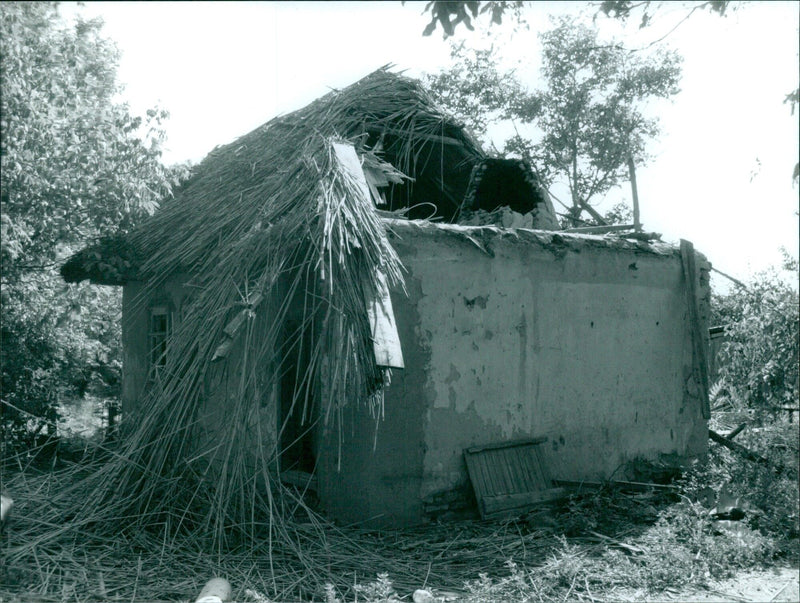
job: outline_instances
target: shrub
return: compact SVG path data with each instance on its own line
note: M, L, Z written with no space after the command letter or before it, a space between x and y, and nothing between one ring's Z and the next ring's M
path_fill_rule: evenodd
M56 444L60 410L88 393L114 403L119 397L121 355L119 318L121 297L119 289L85 284L77 287L69 287L54 273L43 273L27 280L24 287L3 288L3 309L1 322L0 370L2 390L2 405L3 459L7 462L20 453L27 453L43 462Z
M745 288L739 287L726 295L713 295L712 300L712 321L725 327L727 342L722 346L719 357L721 385L716 388L728 391L735 405L756 411L760 417L775 411L776 407L797 405L800 380L798 369L798 351L800 347L797 281L798 262L784 251L784 261L781 271L773 269L758 274Z

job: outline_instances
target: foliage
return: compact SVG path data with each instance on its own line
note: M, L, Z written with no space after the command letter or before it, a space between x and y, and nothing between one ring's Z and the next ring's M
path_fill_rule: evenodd
M430 36L440 25L444 39L454 35L458 25L463 24L468 30L473 31L472 19L484 14L491 14L491 24L500 24L504 15L510 13L515 21L519 23L524 22L522 12L525 2L519 0L511 1L483 2L471 0L434 0L426 4L424 13L430 13L431 20L423 31L423 36ZM608 17L619 19L625 21L635 15L640 15L640 27L645 27L652 22L654 16L666 3L661 1L647 0L604 0L599 2L598 11ZM729 0L708 0L700 3L695 2L689 3L688 12L683 21L696 11L705 9L723 16L727 10L737 4Z
M55 266L74 250L105 234L129 230L142 216L149 214L186 172L186 166L166 167L161 163L164 111L152 108L143 119L116 100L121 88L116 79L118 52L113 44L101 36L101 20L64 23L54 3L0 3L0 76L4 85L0 105L2 192L0 196L0 260L2 268L3 399L22 410L23 414L4 405L2 422L18 443L31 442L24 432L29 427L39 433L58 418L55 405L65 398L84 394L89 384L101 380L104 389L118 387L119 357L119 292L85 287L67 288L56 273Z
M487 122L492 113L513 122L515 127L535 127L542 135L536 142L518 133L506 141L504 151L527 159L538 169L545 182L563 181L568 185L571 198L570 215L573 226L585 222L581 217L585 211L599 224L606 221L591 205L592 200L628 180L630 160L639 166L647 162L646 143L659 133L657 118L644 116L643 104L652 99L666 99L677 93L681 58L674 52L658 51L648 56L630 53L618 44L601 42L594 30L570 18L564 17L555 20L553 29L541 35L543 51L542 75L544 88L529 92L513 72L502 73L492 50L466 50L462 45L453 47L454 67L428 79L432 93L478 134L485 135Z
M89 285L69 286L62 282L53 269L19 281L3 291L2 346L0 350L0 365L2 369L3 415L2 421L7 461L13 453L35 448L56 435L60 407L87 394L115 405L120 393L121 371L120 320L121 290Z
M118 53L114 45L100 36L101 20L79 21L71 29L62 22L53 3L3 3L0 7L0 73L3 83L2 108L2 243L0 247L4 277L12 278L16 273L56 259L59 244L72 244L130 227L142 215L153 212L159 199L169 194L181 171L165 167L161 162L161 146L165 133L159 128L167 112L150 109L145 119L132 115L127 106L114 101L121 89L116 80Z
M2 367L3 414L3 458L6 459L12 450L31 450L54 434L58 417L56 409L60 398L64 392L66 379L61 376L68 371L68 359L61 355L44 329L35 324L5 320L2 325L2 346L0 350L0 360Z
M542 167L550 178L565 178L568 182L572 203L571 212L576 224L583 210L587 210L592 199L627 180L629 158L639 165L647 162L646 143L659 132L656 118L646 118L639 105L652 98L667 98L677 93L680 74L680 57L675 53L659 52L649 57L633 55L616 45L602 45L593 30L562 17L554 29L542 35L545 89L536 95L542 110L535 117L537 125L544 131L544 138L535 146L517 137L512 143L519 152L529 155L535 164Z
M646 0L605 0L599 3L599 13L603 13L606 17L626 21L635 16L640 19L640 30L652 24L658 14L662 12L665 5L674 5L674 2L666 3L662 1ZM651 45L663 40L673 32L697 11L707 10L720 16L724 16L739 9L744 3L730 0L710 0L702 2L683 3L686 11L682 19L662 37L654 41ZM785 96L784 103L790 104L793 115L797 103L800 98L800 88L796 88ZM800 179L800 161L793 167L792 178L796 184Z
M800 88L799 86L785 96L784 103L790 105L792 115L793 115L800 100ZM793 169L792 178L796 185L800 181L800 162L797 162Z
M397 594L387 573L379 573L374 581L364 584L358 584L354 585L354 589L357 599L362 599L369 602L385 602L396 599Z
M719 354L720 376L723 388L728 391L737 407L750 409L763 413L780 406L797 406L800 376L798 372L798 358L800 330L798 324L798 292L796 288L798 265L796 260L785 254L782 271L789 281L773 268L758 274L745 287L738 287L724 295L712 295L713 322L725 326L726 343L722 347Z
M733 453L726 448L711 445L708 462L694 467L685 474L681 485L688 499L695 500L701 497L703 491L710 487L717 491L724 488L732 498L739 498L746 509L745 526L749 531L756 532L769 541L764 551L774 555L787 556L795 562L800 558L800 519L798 513L800 498L797 483L799 434L794 424L789 423L784 416L768 420L755 427L751 424L735 439L739 444L770 460L774 467L769 467L753 462Z
M640 28L644 28L652 22L654 13L658 12L665 3L660 1L646 0L603 0L599 5L599 11L609 17L616 18L624 21L630 18L635 14L641 13L640 22ZM688 14L684 20L696 11L707 9L711 12L723 16L733 3L729 0L710 0L702 2L692 2Z
M438 74L425 76L425 84L436 100L483 142L487 142L487 131L490 124L500 119L513 118L515 112L524 111L533 111L523 106L529 95L514 72L502 73L498 65L494 48L484 49L473 48L461 43L451 47L452 66Z
M456 27L462 23L470 31L474 30L472 23L472 18L477 18L481 15L490 14L491 24L500 24L504 15L510 12L517 22L521 22L521 10L524 3L519 0L484 2L469 0L464 1L440 0L435 0L427 3L423 12L431 13L431 20L423 31L423 36L429 36L436 30L437 26L441 26L444 38L454 35Z

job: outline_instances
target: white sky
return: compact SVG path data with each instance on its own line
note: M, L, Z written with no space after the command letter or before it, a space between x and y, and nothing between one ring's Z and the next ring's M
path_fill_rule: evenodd
M166 162L202 159L214 146L232 141L279 114L298 109L333 88L345 87L384 64L392 63L412 76L440 70L449 64L449 47L438 31L430 37L420 35L429 18L422 15L424 2L383 2L185 2L119 3L91 2L81 8L67 3L64 12L104 17L106 33L123 51L118 77L126 84L125 98L137 114L157 104L171 112L168 128ZM752 2L723 18L699 10L664 40L684 57L682 91L673 101L656 107L664 134L650 147L655 157L651 165L636 172L645 228L663 233L666 240L690 239L719 269L741 279L780 261L780 246L798 255L798 188L792 184L791 172L798 159L798 115L782 102L786 94L797 87L800 69L798 65L798 2ZM530 28L513 33L507 25L490 29L508 65L516 64L532 88L537 86L538 31L549 28L548 14L586 11L586 3L537 2L525 11ZM601 35L621 35L628 45L645 45L671 29L687 12L669 3L666 12L659 13L653 26L642 30L598 17ZM460 29L457 39L480 45L487 20L481 19L475 33ZM607 204L629 199L627 188L610 192Z

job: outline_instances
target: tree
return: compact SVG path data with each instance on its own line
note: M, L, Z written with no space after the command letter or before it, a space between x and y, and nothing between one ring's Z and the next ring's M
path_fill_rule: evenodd
M541 137L535 141L518 133L506 142L504 150L530 160L547 183L562 181L568 186L570 196L569 217L573 226L588 222L581 217L585 211L595 222L604 223L605 219L592 205L593 200L632 177L635 167L647 163L646 143L659 133L657 119L645 116L641 105L652 98L668 98L679 91L680 58L675 52L659 51L647 56L628 52L620 45L600 43L595 31L564 16L556 20L553 29L541 35L543 58L542 72L543 88L528 92L513 72L501 74L491 52L474 52L471 56L461 47L454 48L456 66L429 80L433 92L440 100L480 133L484 126L473 115L479 115L481 105L498 112L517 126L536 126Z
M113 44L100 36L102 21L78 21L71 29L61 22L55 3L3 3L0 7L0 73L3 89L0 107L2 135L2 243L0 247L4 278L55 257L58 247L130 227L137 218L154 210L160 198L168 195L179 173L161 164L161 146L164 134L159 125L168 114L156 109L149 110L145 119L132 115L128 107L113 100L122 89L116 80L118 52Z
M101 35L102 22L78 20L73 26L63 22L54 3L8 3L0 3L0 76L3 85L0 100L0 155L2 184L0 195L0 279L2 283L2 367L3 427L40 430L44 422L52 427L55 405L64 397L83 393L94 367L116 368L119 360L118 328L119 292L91 287L67 287L54 269L69 253L99 237L131 228L143 216L151 212L185 173L187 166L167 167L161 163L164 110L150 109L144 118L132 115L128 107L114 100L121 89L116 77L119 51Z
M529 109L525 105L531 98L528 92L513 72L503 73L497 63L494 47L483 49L471 48L462 43L451 46L452 67L434 75L426 75L425 80L426 86L433 95L451 114L468 127L470 132L487 144L487 130L490 124L498 120L511 119L518 113L530 113L536 109Z
M663 9L664 3L651 0L605 0L600 3L598 12L610 18L626 21L635 15L640 15L640 29L648 26L653 22L656 15ZM651 45L661 41L668 36L697 11L704 10L723 16L740 8L745 2L735 2L731 0L710 0L706 1L690 3L686 13L680 21L662 37L654 41ZM800 96L800 88L796 88L785 96L784 103L789 104L793 115ZM800 161L793 167L792 178L796 184L800 179Z
M798 272L798 262L784 251L782 271L771 269L758 274L745 286L738 286L729 293L712 297L713 322L725 327L726 342L720 352L720 376L721 388L727 390L736 405L761 413L773 411L776 407L787 406L796 407L800 383L799 368L800 336L798 293L796 287Z
M431 20L423 31L423 35L428 36L441 26L444 39L454 35L457 27L462 24L470 31L474 30L471 20L485 14L491 14L491 24L500 24L504 15L511 13L513 18L519 23L523 23L522 10L526 3L520 0L510 1L482 2L471 0L436 0L427 3L423 12L431 14ZM640 27L646 27L652 22L654 14L660 11L665 4L674 5L674 1L667 3L655 0L604 0L596 4L598 11L608 17L626 21L634 15L640 15ZM706 0L708 1L687 3L686 14L678 24L678 26L699 10L706 10L724 16L730 7L736 8L740 3L730 0Z

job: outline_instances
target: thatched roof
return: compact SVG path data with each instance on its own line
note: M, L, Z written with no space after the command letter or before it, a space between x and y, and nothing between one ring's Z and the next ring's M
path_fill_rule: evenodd
M230 144L216 148L193 170L193 175L157 213L129 237L108 240L71 258L61 271L67 281L74 282L88 278L104 284L120 284L132 275L131 267L115 271L115 266L138 261L148 274L157 267L161 259L179 250L180 268L194 267L209 247L255 228L266 214L281 215L270 207L286 211L297 204L313 204L319 177L307 162L311 149L318 149L326 138L337 137L354 143L371 184L379 186L387 203L380 208L395 211L406 207L408 218L435 217L452 222L463 203L474 167L486 156L464 128L443 113L418 82L393 72L385 66L345 89L333 91L304 108L284 116L277 117ZM126 243L126 255L114 261L116 245ZM399 178L392 166L410 178Z

